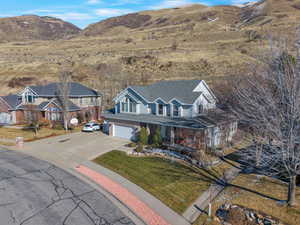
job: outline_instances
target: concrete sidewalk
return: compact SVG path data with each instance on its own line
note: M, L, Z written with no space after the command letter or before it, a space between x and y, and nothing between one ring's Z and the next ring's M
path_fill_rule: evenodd
M214 199L224 190L225 186L217 183L215 183L210 186L208 190L201 194L201 196L183 213L183 217L191 223L195 222L198 217L206 210L210 202ZM240 169L234 167L225 172L225 176L222 180L224 181L222 182L230 182L239 175Z
M149 215L153 215L151 211L163 218L168 224L175 225L190 225L190 223L180 215L175 212L164 204L159 200L138 186L121 176L112 171L92 162L86 162L81 165L86 167L93 171L97 172L99 174L108 178L113 182L118 184L127 190L148 207L152 210L148 210ZM161 223L157 223L157 225L162 225L167 223L162 222Z

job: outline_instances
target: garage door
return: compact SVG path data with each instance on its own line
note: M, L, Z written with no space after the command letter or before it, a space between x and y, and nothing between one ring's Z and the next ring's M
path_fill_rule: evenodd
M127 126L114 125L114 136L117 137L126 139L130 140L134 140L135 138L135 128Z
M0 115L0 124L10 124L11 122L11 117L9 113L7 113L1 112Z

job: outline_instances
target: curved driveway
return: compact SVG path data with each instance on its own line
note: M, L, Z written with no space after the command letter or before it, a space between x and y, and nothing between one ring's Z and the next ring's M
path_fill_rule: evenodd
M48 163L20 153L13 151L0 150L0 224L11 225L119 225L124 224L133 225L134 223L119 210L115 205L104 196L82 181L61 169Z

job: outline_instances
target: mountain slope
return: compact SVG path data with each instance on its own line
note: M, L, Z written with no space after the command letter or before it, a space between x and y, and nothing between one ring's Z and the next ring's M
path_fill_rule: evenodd
M22 16L5 18L0 18L0 39L3 43L3 41L15 41L38 40L54 40L69 37L67 36L75 35L79 34L80 30L79 28L72 24L56 18L50 17L41 17L33 15Z
M168 9L149 11L145 11L107 19L91 25L83 30L83 34L87 36L93 36L113 33L114 30L123 29L123 31L132 32L133 30L138 31L149 29L161 28L169 26L189 25L193 26L196 24L206 23L210 21L213 22L214 20L218 23L223 24L236 24L239 20L240 8L231 6L223 6L209 7L202 5L197 4L191 5L185 7Z
M163 79L205 79L210 83L227 78L231 76L247 74L250 66L258 62L257 56L269 49L269 36L277 37L281 36L293 40L300 20L300 11L297 7L299 0L267 0L244 7L228 6L220 6L210 7L199 5L178 8L153 11L146 11L113 18L92 25L71 39L61 39L53 41L11 42L0 44L0 81L2 85L0 94L4 94L21 89L24 85L47 82L56 80L58 72L61 68L60 64L67 59L72 62L73 79L95 87L111 97L115 95L120 89L129 84L140 84L149 83Z

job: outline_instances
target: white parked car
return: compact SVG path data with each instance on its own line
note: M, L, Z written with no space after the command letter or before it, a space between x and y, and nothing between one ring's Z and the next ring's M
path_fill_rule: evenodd
M90 123L87 123L83 126L82 131L85 132L89 132L100 131L101 129L101 125L97 123L92 122L88 122Z

